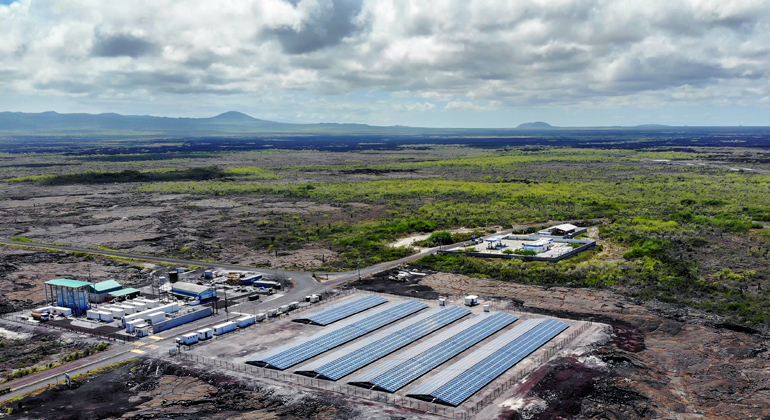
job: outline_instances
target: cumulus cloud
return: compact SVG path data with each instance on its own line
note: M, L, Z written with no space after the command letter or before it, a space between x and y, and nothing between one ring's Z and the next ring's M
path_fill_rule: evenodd
M770 95L770 10L766 1L676 0L621 2L606 0L227 0L139 0L115 3L92 0L23 0L0 6L0 94L84 96L151 101L160 94L179 95L178 101L191 102L183 96L236 95L255 98L297 91L316 99L339 98L341 103L360 108L362 115L377 106L365 99L350 100L356 92L375 91L394 98L413 98L396 108L409 112L487 111L523 107L613 106L622 103L730 103L765 106ZM319 109L297 109L293 114L311 115ZM305 101L294 105L303 108L322 101Z

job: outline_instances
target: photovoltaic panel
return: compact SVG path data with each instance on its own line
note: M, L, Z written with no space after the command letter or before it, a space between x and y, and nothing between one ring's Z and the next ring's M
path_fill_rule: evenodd
M337 380L449 324L471 313L469 309L453 306L439 306L390 327L354 344L346 346L342 349L334 352L301 368L296 372L305 375L324 379Z
M387 299L374 295L369 295L346 300L342 302L325 309L311 313L301 318L294 319L295 322L305 323L325 326L332 323L384 303L387 302Z
M260 354L250 359L245 363L282 370L357 338L388 324L428 307L426 303L405 300L388 303L366 314L361 314L344 321L340 324L297 341Z
M350 383L367 388L394 392L407 384L510 324L516 321L517 317L506 313L483 313L441 333L432 340L425 342L389 359L385 363L368 370L353 378Z
M428 381L409 391L407 395L415 398L453 406L457 406L496 378L568 328L568 324L552 319L530 319L511 330L439 373Z

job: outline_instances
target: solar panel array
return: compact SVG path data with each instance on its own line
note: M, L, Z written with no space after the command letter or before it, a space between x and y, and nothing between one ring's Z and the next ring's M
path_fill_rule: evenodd
M392 302L374 310L370 313L358 315L336 326L312 335L298 342L294 342L263 353L250 359L245 363L282 370L357 338L388 324L428 307L424 302L408 301L402 301Z
M568 324L552 319L533 319L525 322L494 340L451 366L443 370L434 377L410 391L407 395L424 400L451 405L456 407L472 395L533 352L568 328Z
M350 299L323 310L311 313L304 317L295 319L292 321L325 326L339 320L371 308L381 304L387 302L387 299L374 295L364 296L358 298Z
M381 365L366 371L352 379L350 383L355 385L387 391L394 392L419 377L510 324L516 321L517 317L504 313L483 313L441 333L434 339L423 343L393 357Z
M439 329L471 313L468 309L455 306L447 306L434 308L373 335L366 340L353 344L309 364L296 372L301 374L326 379L337 380Z

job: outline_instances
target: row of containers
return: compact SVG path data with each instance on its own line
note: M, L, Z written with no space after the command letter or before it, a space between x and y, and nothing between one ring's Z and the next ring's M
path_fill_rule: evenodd
M106 305L94 310L87 310L87 318L110 323L116 319L120 319L120 324L125 328L127 333L133 333L139 336L147 335L150 326L156 324L165 320L167 314L174 313L179 311L179 304L175 302L161 305L157 300L138 298L133 300L123 302L119 304Z
M213 327L200 330L194 333L188 333L176 338L177 344L191 345L211 338L214 336L220 336L230 332L234 331L238 328L244 328L271 317L275 317L281 314L290 312L292 310L299 308L299 302L295 301L288 304L280 306L279 308L269 310L265 313L259 313L255 315L245 315L235 320L213 326ZM319 302L322 298L318 295L305 296L305 302L315 303Z

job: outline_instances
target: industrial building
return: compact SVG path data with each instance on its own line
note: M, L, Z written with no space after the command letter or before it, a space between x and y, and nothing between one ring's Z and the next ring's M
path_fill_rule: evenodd
M89 296L93 283L69 279L54 279L45 282L44 286L46 298L46 302L59 307L70 308L76 316L82 314L91 309Z
M539 231L537 234L541 236L551 236L565 238L572 238L578 235L587 231L587 229L576 226L571 224L566 223L547 228Z
M133 288L123 288L119 290L108 292L110 299L114 299L120 301L131 299L138 297L140 294L140 290Z
M90 297L90 302L95 303L101 303L106 301L110 299L110 293L115 292L122 289L122 287L117 281L113 280L107 280L98 283L92 284L89 288Z
M176 282L171 285L170 293L183 298L195 300L202 302L209 301L214 299L218 296L214 287L201 285L185 282Z

